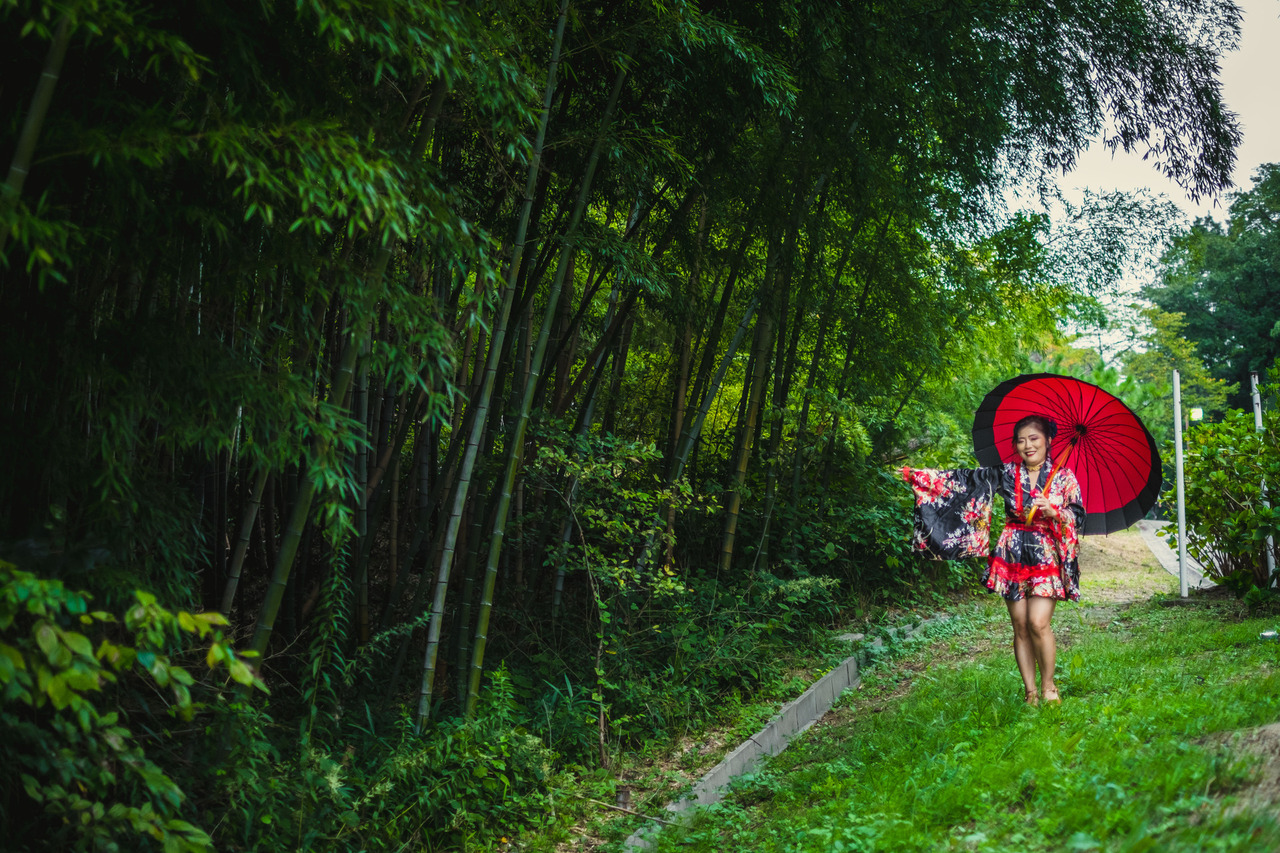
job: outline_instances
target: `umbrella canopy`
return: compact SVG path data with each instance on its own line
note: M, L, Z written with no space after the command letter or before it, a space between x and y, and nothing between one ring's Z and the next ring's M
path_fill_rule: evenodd
M976 456L983 466L995 466L1018 459L1013 446L1013 429L1016 422L1027 415L1038 415L1056 422L1058 431L1049 448L1055 465L1060 462L1073 471L1081 487L1086 513L1084 534L1104 534L1122 530L1145 516L1155 503L1162 481L1161 461L1154 439L1136 414L1109 392L1076 378L1046 373L1023 375L1003 382L988 394L977 411L972 432Z

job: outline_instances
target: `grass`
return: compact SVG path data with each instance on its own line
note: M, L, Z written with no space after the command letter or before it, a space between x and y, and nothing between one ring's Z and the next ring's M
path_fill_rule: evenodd
M1224 734L1280 720L1280 647L1257 638L1275 619L1237 619L1227 605L1171 608L1151 602L1062 609L1055 621L1062 643L1058 681L1065 699L1062 706L1026 707L1008 649L1006 617L998 601L988 601L978 616L954 623L939 638L868 674L860 691L847 695L829 718L758 774L742 779L725 802L696 816L690 825L662 833L659 850L862 851L1003 850L1280 850L1280 824L1247 792L1260 762L1234 747Z
M517 833L514 841L500 843L496 849L548 853L620 848L622 840L635 828L636 821L627 814L606 805L619 802L619 791L627 791L626 809L645 815L662 814L664 804L678 798L733 748L765 725L785 702L797 697L815 680L850 654L851 645L836 639L836 631L816 630L762 645L757 652L769 656L769 677L747 694L734 689L720 699L711 715L698 719L685 731L653 739L634 749L614 753L608 768L571 767L558 775L553 786L554 816L532 831Z

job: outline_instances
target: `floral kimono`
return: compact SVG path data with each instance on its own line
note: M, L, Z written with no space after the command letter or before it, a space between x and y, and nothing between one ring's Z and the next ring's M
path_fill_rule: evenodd
M1063 600L1079 600L1078 538L1085 516L1079 485L1073 473L1065 467L1059 470L1046 492L1045 485L1053 463L1047 457L1033 484L1023 463L1007 463L999 468L933 470L902 468L903 476L916 495L913 547L928 552L937 559L961 559L974 556L988 556L988 565L982 580L988 589L1011 601L1034 595ZM997 491L1005 499L1006 515L1004 528L994 548L990 547L990 525L993 497ZM1044 494L1058 510L1058 518L1029 517L1034 499Z

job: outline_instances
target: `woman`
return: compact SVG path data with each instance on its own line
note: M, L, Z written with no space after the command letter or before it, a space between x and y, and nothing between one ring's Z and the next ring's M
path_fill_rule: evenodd
M1032 415L1016 422L1012 441L1018 460L996 468L937 471L903 468L904 477L913 488L917 501L915 546L949 560L986 553L992 491L998 491L1006 502L1006 522L1001 536L989 555L983 584L1005 599L1013 627L1015 660L1023 680L1028 704L1037 704L1041 696L1048 702L1061 701L1054 680L1056 641L1050 624L1057 600L1079 600L1078 536L1085 520L1080 487L1073 473L1063 466L1054 472L1049 450L1057 426L1048 418ZM1037 667L1040 674L1039 690L1036 683Z

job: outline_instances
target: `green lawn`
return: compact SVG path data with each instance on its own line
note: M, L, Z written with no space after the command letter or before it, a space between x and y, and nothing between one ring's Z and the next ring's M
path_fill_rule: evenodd
M756 775L743 778L725 803L700 813L690 825L662 833L660 850L899 851L967 850L1014 851L1057 850L1280 850L1280 828L1271 805L1247 801L1251 784L1262 772L1260 759L1232 747L1229 733L1280 720L1280 646L1257 638L1276 618L1238 619L1226 604L1166 608L1152 602L1096 608L1062 607L1054 622L1062 641L1058 680L1065 700L1060 707L1028 708L1007 645L1009 630L1000 603L989 599L975 616L955 620L868 674L862 689L844 697L830 717Z

